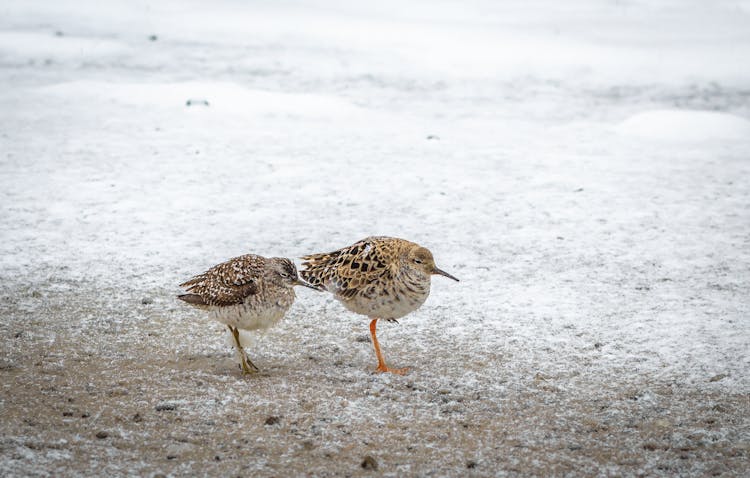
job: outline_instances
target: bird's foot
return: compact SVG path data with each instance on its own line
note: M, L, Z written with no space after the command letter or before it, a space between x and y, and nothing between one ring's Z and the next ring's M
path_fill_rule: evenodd
M400 368L398 369L389 367L384 364L379 364L376 370L376 372L381 373L392 373L398 375L402 375L406 374L409 370L409 368Z
M257 373L261 370L256 366L248 359L246 360L242 360L242 361L239 366L240 366L243 375L249 375L255 373Z

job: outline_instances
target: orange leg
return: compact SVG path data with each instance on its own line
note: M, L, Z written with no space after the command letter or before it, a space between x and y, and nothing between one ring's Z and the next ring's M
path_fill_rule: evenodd
M379 343L376 336L376 326L378 319L373 319L370 324L370 330L373 343L375 351L377 356L378 362L377 372L388 372L396 374L401 375L405 374L408 370L408 368L397 369L389 368L385 363L384 358L380 349Z

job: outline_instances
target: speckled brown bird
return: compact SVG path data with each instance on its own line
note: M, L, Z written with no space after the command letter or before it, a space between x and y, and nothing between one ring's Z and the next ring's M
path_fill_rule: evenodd
M226 325L232 333L240 358L243 374L247 374L258 370L247 355L239 340L239 330L266 330L280 321L295 300L294 285L301 285L311 287L299 280L296 267L291 260L284 258L265 258L259 255L247 254L228 260L179 285L187 290L188 294L178 295L179 299L195 307L208 311L209 317Z
M303 257L304 263L299 275L309 284L332 293L348 310L370 317L370 331L378 363L377 371L404 374L408 369L393 369L386 366L376 335L376 324L379 319L396 320L418 309L426 300L430 291L431 275L438 274L458 281L458 279L437 267L432 254L428 249L406 240L388 237L368 237L348 247L328 253L314 254Z

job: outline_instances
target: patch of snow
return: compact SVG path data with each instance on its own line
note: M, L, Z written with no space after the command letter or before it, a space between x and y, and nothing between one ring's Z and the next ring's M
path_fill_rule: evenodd
M87 38L83 37L57 36L51 33L45 33L14 31L0 31L0 62L26 61L30 60L50 62L54 61L61 62L77 59L81 60L108 59L116 58L131 53L131 48L124 43L114 40L95 37Z
M215 110L219 113L232 113L247 116L300 116L316 118L353 115L357 114L357 108L344 99L322 95L285 93L268 91L252 90L233 83L199 82L167 83L128 83L79 80L38 88L41 93L71 99L95 98L102 103L114 102L142 108L177 108L192 107L193 111L203 111L201 106L209 106L208 114Z
M739 116L726 113L711 111L667 110L654 110L636 114L627 119L617 126L617 131L624 135L659 140L683 142L695 142L717 140L739 140L750 141L750 121Z

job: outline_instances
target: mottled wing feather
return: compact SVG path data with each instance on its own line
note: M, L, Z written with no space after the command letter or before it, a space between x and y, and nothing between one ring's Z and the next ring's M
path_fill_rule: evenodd
M260 256L249 254L234 258L211 268L207 271L179 285L189 292L200 296L206 305L227 306L242 303L246 297L258 293L259 285L262 275L265 259Z
M351 298L358 293L367 293L368 285L389 280L394 273L392 269L394 262L386 256L388 249L383 247L383 240L388 238L368 237L348 247L328 253L308 255L302 258L305 262L301 265L305 268L299 272L304 280L312 285L323 288L342 298Z

